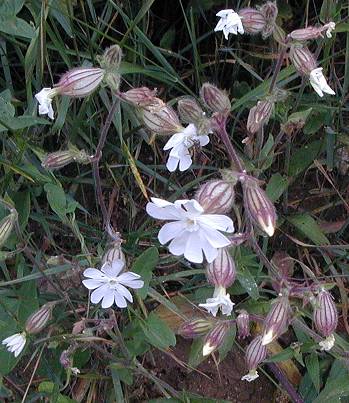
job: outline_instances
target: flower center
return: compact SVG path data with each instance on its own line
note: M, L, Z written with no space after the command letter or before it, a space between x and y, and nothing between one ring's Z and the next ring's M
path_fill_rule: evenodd
M198 223L197 224L197 220L188 218L186 221L186 227L187 231L192 232L198 231L200 227Z

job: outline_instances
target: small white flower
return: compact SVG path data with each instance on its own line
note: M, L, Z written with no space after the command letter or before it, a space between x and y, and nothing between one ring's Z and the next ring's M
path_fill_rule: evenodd
M241 379L241 380L245 380L249 382L253 381L259 377L259 375L257 371L257 370L253 369L255 370L251 370L247 373L249 374L244 375Z
M205 309L215 317L220 309L223 315L227 315L228 317L231 313L235 304L230 300L230 295L226 293L226 289L223 287L215 287L215 292L214 290L213 298L207 298L206 303L198 304Z
M47 114L49 118L53 120L54 118L54 112L52 106L52 102L53 98L57 95L57 91L56 89L48 88L43 88L40 92L35 95L35 97L39 103L39 115L43 115Z
M2 341L2 345L5 345L8 351L15 354L14 355L16 358L22 351L25 346L26 342L26 334L27 333L23 332L21 333L17 333L9 337L8 337Z
M323 97L324 93L330 94L331 95L335 95L335 93L328 84L322 72L323 68L320 67L315 69L311 71L310 76L310 83L314 89L320 97Z
M71 367L70 369L73 375L77 376L81 372L79 368L75 367Z
M181 132L176 133L168 140L163 149L167 150L171 149L168 160L166 165L169 171L174 172L177 168L179 164L179 171L185 171L190 167L192 163L192 159L189 150L192 147L197 143L201 146L206 146L209 142L209 137L206 135L198 135L196 127L194 124L190 124Z
M132 295L126 287L134 289L138 289L143 287L144 283L138 274L131 272L125 272L120 274L124 266L124 263L120 258L111 262L107 262L103 264L101 270L93 268L89 268L84 271L83 275L89 279L81 281L88 290L94 290L91 295L91 303L96 304L102 300L102 308L110 308L115 301L116 307L123 308L127 307L127 301L132 303L133 301Z
M228 217L224 215L214 214L205 214L204 210L196 200L178 200L172 203L156 198L151 198L152 202L147 203L146 210L149 215L156 219L173 221L164 225L159 232L158 237L159 241L163 245L170 241L169 248L170 253L176 256L184 255L185 258L194 263L203 263L203 252L209 264L217 257L219 248L230 245L229 239L220 232L226 232L230 233L234 231L234 226L232 220Z
M222 10L215 15L220 18L214 30L215 31L222 31L227 41L230 33L236 35L239 33L244 35L244 30L241 18L234 10L230 9L225 9L227 10Z
M330 22L324 26L327 28L326 33L327 38L332 38L332 32L335 28L336 24L334 22Z
M327 337L323 341L319 342L320 350L323 351L327 351L331 350L335 343L335 338L333 334L332 334Z

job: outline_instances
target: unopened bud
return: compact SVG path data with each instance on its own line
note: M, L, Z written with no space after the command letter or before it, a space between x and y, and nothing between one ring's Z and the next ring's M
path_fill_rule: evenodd
M271 1L268 1L260 7L259 6L259 11L261 11L264 16L266 20L266 24L263 30L262 31L262 35L263 39L265 39L270 36L273 32L275 28L275 23L278 13L278 9L276 3Z
M316 68L316 60L314 56L306 46L292 45L289 53L290 59L292 63L300 75L309 76L311 72Z
M229 329L229 323L227 322L220 322L207 334L204 340L204 344L202 352L203 356L206 356L210 354L219 348L223 343L226 335Z
M180 118L184 123L189 123L187 124L193 123L195 124L201 120L205 115L205 113L193 97L187 97L180 99L178 102L177 108Z
M259 185L257 180L251 177L246 176L242 182L243 191L244 199L244 206L252 221L263 231L270 237L274 235L276 224L276 220L277 218L275 208L273 204L263 189Z
M61 95L65 95L71 97L85 97L91 94L99 86L103 79L105 73L104 69L98 68L88 68L80 67L67 71L61 78L58 83L52 90Z
M234 185L232 183L222 180L213 180L203 183L196 193L195 198L203 208L206 213L213 214L224 214L230 212L232 208L234 203L235 197Z
M63 367L65 369L69 369L73 365L70 352L68 350L64 350L61 354L59 359L60 363Z
M331 32L335 29L335 25L334 21L319 27L311 26L302 29L298 29L293 31L288 36L294 40L301 41L305 41L320 38L318 37L323 37L323 32L326 31L326 36L329 38L333 37L332 36Z
M262 336L259 335L254 339L252 341L249 345L246 350L245 357L246 364L249 371L247 375L244 376L240 379L250 382L254 380L259 377L257 370L258 365L262 363L265 359L267 355L267 349L262 343Z
M40 332L44 329L51 317L52 312L53 308L55 305L55 303L49 302L44 305L38 310L31 315L29 317L27 320L25 325L25 329L28 334L36 334Z
M100 66L105 70L104 82L109 86L112 91L118 91L120 86L120 75L119 71L120 65L122 58L122 51L119 45L113 45L106 49L104 53L99 59Z
M277 278L271 271L269 274L272 280L272 285L275 291L279 293L282 287L282 281L285 280L287 281L293 275L294 265L294 261L286 252L282 251L276 251L271 259L271 263L276 267L278 275Z
M12 209L11 213L5 217L0 221L0 248L6 242L10 235L18 218L18 214L17 214L16 210Z
M236 319L237 328L238 332L238 338L243 339L249 336L250 336L250 317L247 311L245 310L241 310Z
M287 296L279 296L272 304L272 306L264 321L264 331L262 340L262 344L266 345L270 343L277 338L286 330L291 310L288 298Z
M337 326L338 320L338 314L337 309L332 296L327 290L321 289L317 296L315 301L315 305L313 317L314 323L318 331L322 336L327 337L331 335L335 330Z
M136 88L132 89L120 94L120 96L124 101L128 102L134 106L137 107L144 107L150 105L153 101L156 95L156 90L150 90L149 88L145 87L139 87L141 88Z
M267 124L273 111L274 107L274 103L269 100L265 100L261 101L258 101L257 105L252 108L251 109L248 116L247 126L247 130L252 134L257 132L266 124Z
M185 322L181 325L178 331L178 334L185 338L189 338L192 339L198 337L199 337L205 334L211 329L213 325L212 321L209 321L205 319L194 319Z
M229 114L231 108L231 104L229 99L225 91L221 90L214 85L209 83L204 83L200 90L200 94L201 98L206 105L211 111L221 113L225 115Z
M77 162L81 164L86 164L92 161L91 159L84 150L79 150L74 147L67 150L63 150L47 154L45 158L42 163L42 167L53 170L56 169L60 169L64 167L73 162Z
M116 260L121 260L124 262L126 262L125 256L121 248L121 244L120 241L116 241L109 247L103 256L102 261L102 265L108 262L111 263Z
M253 8L246 8L240 9L238 13L242 20L242 22L245 33L250 34L257 34L261 32L265 27L266 23L266 19L261 11Z
M230 254L228 248L219 248L217 257L213 261L213 262L207 265L206 270L206 275L209 283L217 287L229 288L234 282L236 278L236 268L234 260Z
M142 114L144 125L150 130L155 133L168 135L173 134L177 132L182 132L184 129L180 123L177 115L174 109L163 102L158 98L154 98L152 104L148 105L142 110Z

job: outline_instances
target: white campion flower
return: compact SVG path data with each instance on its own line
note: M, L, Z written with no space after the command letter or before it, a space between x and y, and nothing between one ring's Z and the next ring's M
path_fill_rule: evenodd
M54 118L54 111L52 105L52 101L54 97L58 94L57 89L47 88L43 88L40 92L35 95L35 97L39 103L39 115L43 115L47 114L49 118L53 120Z
M332 38L332 31L335 30L336 25L335 22L330 22L324 26L327 27L326 34L327 38Z
M14 354L15 358L16 357L21 353L25 346L26 342L26 334L27 333L23 332L21 333L17 333L13 335L8 337L2 341L2 345L5 345L8 351Z
M246 381L251 382L258 378L259 376L259 375L256 369L252 369L245 375L240 379Z
M164 225L159 232L158 237L159 241L163 245L170 241L169 248L170 253L176 256L184 255L185 258L194 263L203 263L203 253L210 264L218 256L218 249L230 245L230 240L220 232L232 233L234 229L233 221L228 216L217 214L205 214L201 205L195 200L178 200L173 203L157 198L152 198L146 207L147 213L153 218L172 221Z
M220 18L214 30L215 32L219 31L223 31L226 41L230 33L236 35L239 33L244 35L244 30L241 18L233 9L228 9L222 10L215 15Z
M139 289L143 287L144 283L138 274L131 272L126 272L120 273L124 267L124 261L120 259L116 259L111 262L108 261L102 265L101 270L93 268L87 268L83 274L87 279L82 281L83 285L90 290L94 290L91 294L91 303L96 304L102 300L102 308L109 308L115 303L118 308L125 308L127 305L127 301L132 303L133 301L132 295L126 287L134 289Z
M179 171L184 171L188 169L192 164L192 160L189 149L196 144L203 146L207 145L209 142L209 137L206 135L198 135L196 126L193 124L189 124L182 132L178 132L171 136L172 137L168 140L163 149L167 150L171 149L168 160L166 165L169 171L174 172L177 168L179 164Z
M235 304L230 300L230 295L226 293L226 289L221 286L219 287L215 287L213 298L207 298L206 303L198 304L205 309L215 317L220 309L223 315L231 315L231 313Z
M310 83L316 92L320 97L323 97L324 93L330 94L331 95L335 95L335 93L332 89L328 84L322 72L323 68L319 67L321 68L316 68L311 71L310 74L310 78L309 76Z

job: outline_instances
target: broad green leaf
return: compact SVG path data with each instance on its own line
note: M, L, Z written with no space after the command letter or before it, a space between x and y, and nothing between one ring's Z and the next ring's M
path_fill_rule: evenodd
M321 391L320 390L320 370L318 356L316 352L312 352L311 354L305 357L305 362L307 370L317 392Z
M314 244L319 245L324 245L329 244L329 241L324 234L320 227L314 219L308 214L298 214L298 215L287 217L287 220L293 225L304 235L310 239Z
M49 184L45 184L44 188L46 192L48 202L49 202L50 206L55 213L63 220L67 219L66 218L66 212L67 202L65 193L63 189L59 186L55 184L47 183Z
M141 276L143 281L144 281L144 285L142 289L136 290L136 292L142 300L147 296L149 289L149 285L152 275L154 269L158 262L159 256L158 251L156 247L151 247L145 251L137 258L132 267L131 271L135 272Z
M338 403L342 402L342 398L349 395L349 388L348 375L343 375L345 376L340 376L336 378L331 378L327 380L325 387L318 396L312 403L333 403L338 402Z
M51 402L62 403L77 403L77 401L70 398L60 393L59 392L59 385L52 382L46 381L44 381L39 384L38 388L39 392L47 393L49 395L50 399Z
M198 338L200 339L194 339L191 345L191 346L188 359L188 365L191 367L195 368L202 362L207 358L205 357L204 357L202 352L203 352L204 339L202 338Z
M313 109L314 108L310 108L305 110L293 113L287 117L286 125L289 124L296 124L304 122L305 123L310 115Z
M228 353L232 350L233 346L236 336L236 326L234 323L234 325L230 327L225 337L222 345L220 346L218 350L219 354L219 361L222 362L226 357Z
M270 179L266 188L266 192L269 197L271 201L276 202L287 188L288 186L288 180L287 178L282 176L280 173L277 173L272 175Z
M307 118L307 120L303 130L304 134L312 134L318 132L320 128L324 126L325 125L330 125L332 121L332 111L327 108L325 108L320 106L317 108L312 110L310 114Z
M241 285L245 290L251 297L252 299L256 300L260 297L259 296L258 286L254 278L250 272L247 268L241 265L240 264L237 274L237 278Z
M142 328L147 341L152 345L157 348L166 349L171 346L175 346L176 342L176 338L174 332L168 327L166 323L162 320L153 312L151 312L144 323L141 323Z
M320 140L317 140L296 150L291 157L290 162L288 175L291 177L295 177L309 167L318 156L324 148L325 142Z
M32 39L35 33L34 27L24 20L15 16L0 16L0 31L13 36L17 36Z
M265 360L265 362L280 362L288 360L294 356L294 350L289 347L285 349Z

